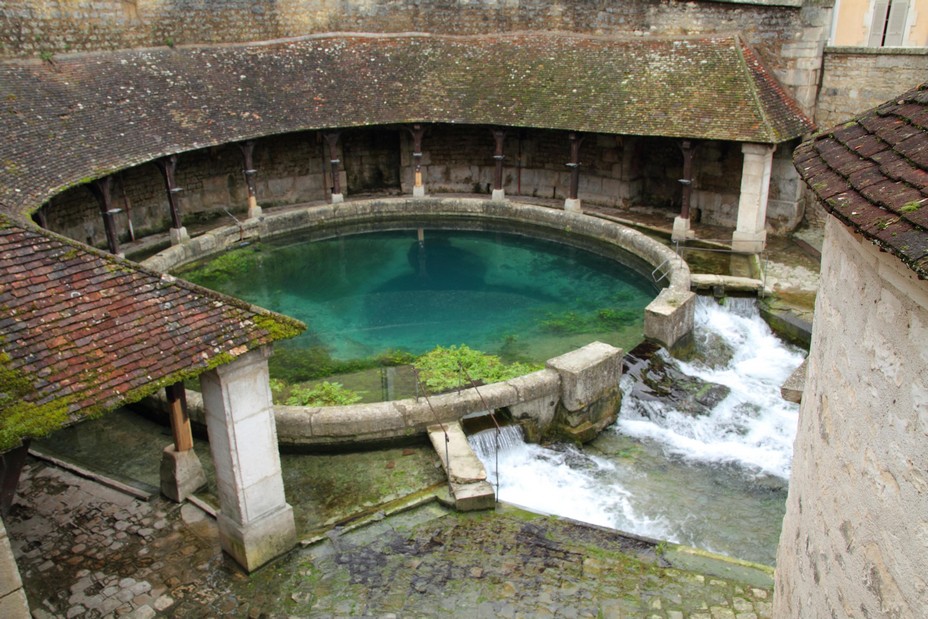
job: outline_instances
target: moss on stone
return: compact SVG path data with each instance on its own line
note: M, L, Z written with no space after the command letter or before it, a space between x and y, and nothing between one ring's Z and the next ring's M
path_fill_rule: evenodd
M66 424L68 419L68 409L71 398L55 398L44 404L36 404L28 398L35 396L35 389L31 381L19 370L13 367L9 355L4 351L0 351L0 422L0 454L18 446L23 438L44 436Z

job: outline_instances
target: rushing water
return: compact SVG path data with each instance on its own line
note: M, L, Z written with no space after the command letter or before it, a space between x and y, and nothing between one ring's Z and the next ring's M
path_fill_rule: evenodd
M323 346L334 359L352 359L376 356L390 349L403 349L418 355L435 347L463 344L508 358L541 361L597 339L628 348L642 338L643 308L656 294L655 286L634 270L618 262L565 245L513 234L435 230L427 229L420 244L415 230L350 235L309 242L295 237L282 245L261 244L244 248L182 275L187 279L305 321L308 332L285 346Z
M727 309L708 299L701 299L697 309L696 337L732 351L725 363L675 362L684 373L728 386L732 392L706 415L692 415L653 401L624 397L619 421L582 450L569 445L542 446L524 443L517 428L508 429L504 447L499 454L499 499L540 511L702 548L772 565L782 520L798 407L779 398L779 386L802 361L802 354L781 342L772 334L751 303L737 302ZM496 480L494 438L485 433L481 438L472 437L472 443L487 467L491 482Z

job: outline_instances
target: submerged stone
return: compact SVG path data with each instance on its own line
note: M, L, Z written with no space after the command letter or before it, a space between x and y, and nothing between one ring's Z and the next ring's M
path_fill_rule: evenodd
M633 377L634 382L629 395L641 402L660 402L667 406L641 406L641 414L649 418L659 414L668 407L683 413L696 416L708 415L730 392L729 387L684 374L677 366L675 360L652 344L642 344L631 351L625 358L626 367L625 373Z

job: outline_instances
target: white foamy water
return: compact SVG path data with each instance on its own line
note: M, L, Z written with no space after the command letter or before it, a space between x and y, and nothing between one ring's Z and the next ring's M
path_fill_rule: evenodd
M760 317L752 299L729 299L730 308L720 307L714 300L700 297L696 312L696 337L716 337L727 343L735 352L731 360L725 367L712 368L698 362L692 363L676 362L683 373L729 387L732 392L707 415L695 416L674 410L663 403L624 398L619 421L612 430L638 438L655 440L671 453L693 461L735 464L750 472L788 479L798 418L798 405L781 399L780 386L802 361L803 355L783 344ZM623 386L628 385L629 377L623 377Z
M664 538L672 537L669 527L659 518L650 518L636 512L631 500L631 493L624 488L616 476L617 470L616 464L605 458L588 454L571 445L542 446L524 443L520 427L508 426L503 429L498 456L499 474L498 500L525 507L533 511L570 518L597 525ZM486 467L490 484L497 484L496 465L495 430L486 430L468 438L472 447Z
M770 564L774 560L798 415L798 406L781 400L779 387L802 360L802 355L776 339L751 302L736 301L733 307L719 307L714 300L700 298L696 315L697 337L722 338L735 351L729 363L715 370L698 362L677 364L682 373L727 386L732 392L707 415L694 416L626 396L617 422L584 451L569 445L542 446L524 443L519 428L505 428L497 456L493 430L471 436L471 443L487 469L489 482L496 484L496 458L499 462L499 500L532 509L637 534L683 543Z

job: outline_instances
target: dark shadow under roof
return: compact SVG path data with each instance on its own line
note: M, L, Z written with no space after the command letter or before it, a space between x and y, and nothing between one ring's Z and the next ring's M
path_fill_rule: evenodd
M736 36L667 39L654 37L608 38L538 32L497 36L373 35L316 36L293 41L246 45L124 51L59 57L50 62L12 61L0 64L0 134L5 138L0 145L0 201L21 217L63 189L165 155L248 138L310 129L417 122L499 125L618 134L780 144L811 130L812 125L752 51Z
M920 279L928 279L928 82L906 93L802 144L795 152L794 162L802 177L828 211L846 225L896 256L917 273Z
M135 264L41 230L17 225L0 215L0 389L0 453L18 444L20 438L41 436L58 428L138 400L163 387L229 362L249 350L298 334L305 328L302 323L168 276L146 270Z

